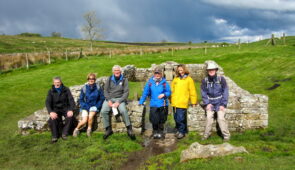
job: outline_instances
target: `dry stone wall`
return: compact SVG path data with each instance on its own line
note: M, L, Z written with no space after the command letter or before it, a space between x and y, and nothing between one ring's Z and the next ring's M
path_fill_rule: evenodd
M268 97L260 94L251 94L247 91L241 88L232 80L228 77L224 75L223 69L218 65L219 69L218 74L224 76L227 82L229 89L229 100L226 115L230 131L243 131L247 129L251 129L266 128L268 125ZM159 67L163 70L164 75L168 82L171 82L175 76L175 70L178 64L177 62L169 61L158 65L152 64L150 68L137 68L133 65L128 65L123 68L123 75L128 78L129 81L133 81L146 82L152 75L155 67ZM23 134L27 133L28 130L33 129L40 131L48 130L47 121L49 118L46 108L37 111L33 114L19 121L18 126ZM198 105L194 108L189 106L188 113L188 127L190 131L194 131L203 132L204 130L206 117L205 112L201 105ZM140 133L145 127L145 110L143 106L138 106L138 101L130 101L127 106L132 124L136 133ZM206 67L209 62L215 62L213 61L207 61L203 64L186 64L190 72L190 76L197 82L200 82L206 75ZM81 89L83 85L71 86L70 89L77 105L76 115L77 120L81 120L81 116L79 113L79 103L78 101ZM121 118L112 116L112 122L113 130L117 132L127 131ZM103 131L103 127L100 115L98 114L94 125L96 130ZM108 77L101 77L97 79L97 83L100 83L102 87ZM216 128L212 129L216 131Z

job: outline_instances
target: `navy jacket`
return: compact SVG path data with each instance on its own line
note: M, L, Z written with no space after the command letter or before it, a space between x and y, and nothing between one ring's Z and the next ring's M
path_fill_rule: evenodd
M98 111L99 112L102 106L103 102L105 98L103 94L103 90L100 88L101 89L97 89L97 85L95 83L92 88L89 84L87 84L85 85L86 89L86 93L84 94L83 90L84 86L81 90L80 97L80 101L79 99L81 109L89 111L90 107L95 106L97 107Z
M139 102L139 104L143 104L146 99L146 97L150 96L150 107L159 107L168 106L168 98L171 94L170 86L169 85L165 78L162 78L162 79L157 86L156 82L153 79L153 77L149 79L145 86L143 93ZM164 94L165 96L161 99L157 98L160 94Z
M208 77L202 80L201 88L201 92L202 98L204 105L212 104L214 106L213 110L215 111L219 111L219 106L222 106L227 107L229 91L228 93L228 87L225 78L222 76L216 76L214 80L211 82L209 82Z

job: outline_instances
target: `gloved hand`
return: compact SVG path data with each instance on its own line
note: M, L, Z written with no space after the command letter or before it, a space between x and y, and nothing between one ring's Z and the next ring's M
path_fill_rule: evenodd
M89 111L92 112L96 112L97 111L97 107L95 106L91 106L93 107L90 107Z

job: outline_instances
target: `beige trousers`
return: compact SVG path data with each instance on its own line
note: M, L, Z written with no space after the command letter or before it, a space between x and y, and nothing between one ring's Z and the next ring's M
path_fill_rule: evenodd
M225 140L230 138L230 134L228 128L227 123L225 119L225 111L218 111L217 114L217 121L221 130L222 134ZM208 111L207 109L206 113L207 115L206 119L206 123L204 137L206 137L206 138L210 136L213 122L214 120L214 111Z

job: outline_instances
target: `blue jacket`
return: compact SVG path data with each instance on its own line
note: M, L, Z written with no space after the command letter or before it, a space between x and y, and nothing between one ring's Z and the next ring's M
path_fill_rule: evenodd
M97 89L97 85L96 84L91 88L89 84L87 84L85 85L86 89L86 94L84 94L84 89L83 91L84 86L81 90L80 97L80 103L81 109L89 111L90 107L95 106L97 107L98 111L99 112L102 106L103 102L105 99L102 89Z
M214 80L211 82L209 82L208 77L202 80L201 88L201 92L202 98L204 105L212 104L214 106L213 111L217 111L219 110L219 106L222 106L227 107L229 91L228 93L228 87L225 78L221 76L216 76Z
M148 96L150 97L150 107L159 107L168 106L169 103L168 98L171 94L170 86L169 85L165 78L162 78L162 79L157 86L156 82L153 79L153 77L149 79L144 88L144 90L139 102L139 104L143 104ZM161 99L157 98L160 94L164 94L165 96Z

